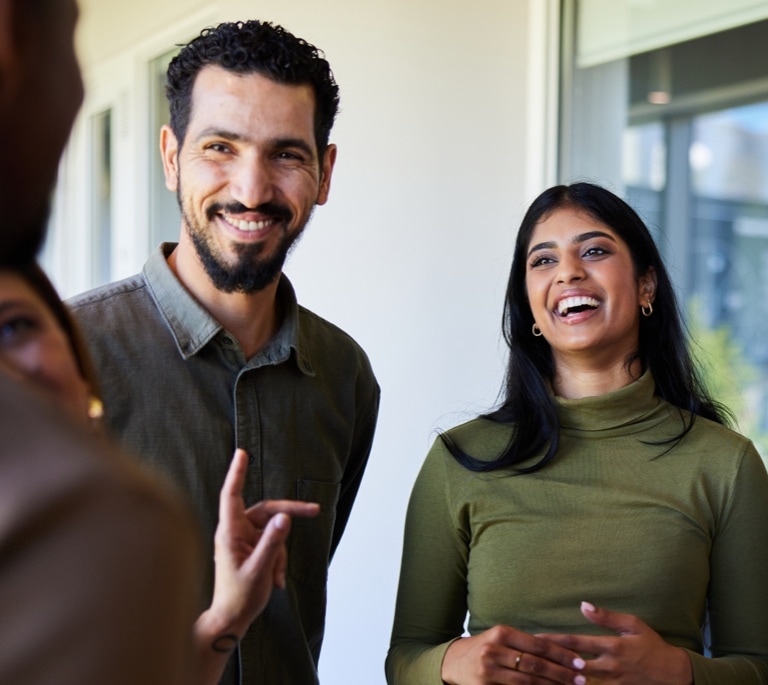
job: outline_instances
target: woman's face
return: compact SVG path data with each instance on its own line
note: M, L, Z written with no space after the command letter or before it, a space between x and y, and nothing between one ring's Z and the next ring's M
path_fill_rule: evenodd
M50 309L20 275L9 271L0 271L0 367L21 379L29 382L45 392L52 400L79 421L86 421L90 390L87 383L81 375L69 341Z
M526 268L526 288L533 317L551 348L556 364L575 357L597 364L625 363L628 356L638 349L640 307L653 299L655 292L655 276L652 270L637 278L629 248L614 230L577 208L565 207L554 211L534 228L528 248Z

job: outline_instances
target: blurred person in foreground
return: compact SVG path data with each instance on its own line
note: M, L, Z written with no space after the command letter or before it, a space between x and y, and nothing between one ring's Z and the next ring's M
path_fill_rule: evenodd
M0 683L17 685L180 684L190 682L193 648L189 627L195 619L194 593L199 581L194 569L200 550L189 515L159 483L92 436L89 428L49 401L37 387L29 387L7 361L0 360L0 639ZM78 9L74 0L0 0L0 204L3 208L0 229L0 265L18 265L32 260L43 240L59 159L84 94L73 45ZM8 343L14 329L1 327L0 344Z
M287 522L284 517L260 518L268 531L258 553L222 557L220 550L233 542L221 534L217 540L217 563L230 579L261 560L267 569L261 593L251 584L246 595L218 594L228 600L198 617L200 547L189 512L154 475L144 471L95 434L92 424L102 413L95 378L86 357L78 354L77 335L49 282L32 262L43 240L58 163L84 92L73 44L78 9L75 0L0 0L0 156L0 200L4 209L0 225L0 284L7 289L0 305L0 629L0 683L34 685L136 685L167 685L215 682L215 672L223 667L227 651L218 641L231 642L237 636L217 633L214 618L234 606L253 619L273 584L282 585ZM222 520L229 516L235 538L245 512L237 503L244 455L237 455L222 493Z

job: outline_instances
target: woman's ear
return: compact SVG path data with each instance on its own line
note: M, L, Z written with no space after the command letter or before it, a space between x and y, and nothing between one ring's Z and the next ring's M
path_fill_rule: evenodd
M657 284L657 279L655 270L653 267L649 267L647 271L640 277L639 284L639 305L643 306L649 303L652 304L655 300Z

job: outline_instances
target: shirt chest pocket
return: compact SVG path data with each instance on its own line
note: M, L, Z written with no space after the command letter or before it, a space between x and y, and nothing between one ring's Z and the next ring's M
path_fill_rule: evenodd
M293 521L289 545L288 572L294 582L310 588L321 589L326 585L331 543L336 513L336 507L340 492L340 484L304 479L298 479L296 483L296 499L320 504L320 512L315 518L296 518Z

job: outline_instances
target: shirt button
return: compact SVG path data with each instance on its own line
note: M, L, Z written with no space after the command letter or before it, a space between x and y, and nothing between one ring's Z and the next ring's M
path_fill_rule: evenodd
M224 335L223 340L223 344L230 347L234 345L234 343L233 339L229 336Z
M251 453L248 453L248 465L252 465L254 464L256 460L255 456Z

